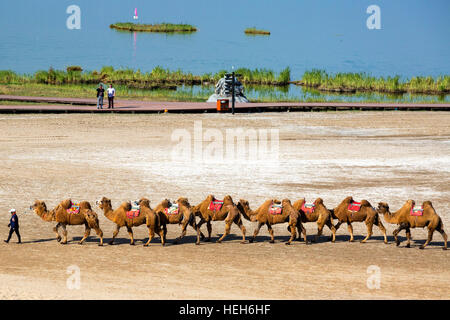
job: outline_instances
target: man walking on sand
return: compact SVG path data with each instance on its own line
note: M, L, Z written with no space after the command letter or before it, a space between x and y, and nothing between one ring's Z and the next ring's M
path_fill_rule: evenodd
M17 243L21 244L21 237L19 231L19 221L15 209L11 209L9 212L11 213L11 217L10 222L8 225L9 228L10 226L10 230L9 235L7 240L3 240L7 243L9 243L10 240L13 233L15 232L18 238L18 242Z
M102 109L103 103L104 93L104 89L101 83L97 89L97 109Z
M107 88L108 100L108 108L114 108L114 104L115 90L112 86L112 84L111 83L108 89Z

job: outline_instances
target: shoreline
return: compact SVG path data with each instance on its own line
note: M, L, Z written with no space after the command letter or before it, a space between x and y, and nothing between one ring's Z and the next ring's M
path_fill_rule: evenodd
M97 99L65 98L21 96L16 96L0 95L0 113L103 113L107 112L122 113L217 113L216 103L198 102L149 101L119 99L115 101L115 109L107 109L107 99L104 100L103 109L100 110L96 109ZM430 103L426 104L420 103L369 103L347 102L299 102L257 103L236 103L235 109L236 113L270 112L287 112L338 111L384 111L388 110L399 111L450 111L450 103ZM1 101L6 101L23 102L24 105L16 104L2 105ZM38 103L38 105L26 104L27 103Z

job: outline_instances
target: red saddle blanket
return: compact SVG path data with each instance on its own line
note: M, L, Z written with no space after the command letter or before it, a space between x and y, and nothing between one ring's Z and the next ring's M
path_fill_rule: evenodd
M67 208L67 213L72 214L78 214L80 211L80 207L78 203L71 203L71 206L68 210Z
M277 215L282 214L282 205L280 204L272 204L269 208L269 213L273 215Z
M422 216L423 214L423 208L422 206L418 207L413 206L411 209L410 214L412 216Z
M220 211L223 205L223 201L218 200L214 200L210 203L209 208L209 210L216 212L216 211Z
M309 214L314 213L315 209L315 205L313 204L309 204L303 203L302 206L301 210L307 214Z
M361 207L361 203L360 202L356 202L355 201L351 202L348 206L348 210L352 212L359 212L359 211Z
M129 210L131 211L127 211L126 214L128 219L132 219L138 217L140 214L140 210Z
M168 215L177 215L179 212L179 208L177 204L173 204L171 207L167 208L165 208L165 213Z

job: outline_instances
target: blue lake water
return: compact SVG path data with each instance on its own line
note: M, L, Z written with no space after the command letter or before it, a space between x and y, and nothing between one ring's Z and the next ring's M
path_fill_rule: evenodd
M226 1L204 0L180 0L164 1L142 0L117 1L105 0L50 0L46 1L16 0L0 2L0 69L9 69L22 73L32 73L40 69L47 69L51 66L62 70L69 65L80 65L86 70L98 70L104 65L137 69L148 71L158 65L172 69L180 69L198 74L240 67L273 69L276 73L287 66L291 67L291 79L300 79L304 71L314 68L324 69L329 72L367 72L377 76L399 75L405 77L420 75L436 76L450 74L450 18L450 0L423 1L419 0L340 0L304 0L230 0ZM175 22L196 25L200 31L192 34L123 33L108 28L111 23L133 21L134 7L138 7L139 23ZM74 4L81 8L81 30L70 30L66 28L67 7ZM366 13L367 6L377 4L381 10L381 30L369 30L365 24L370 14ZM271 30L271 36L246 36L243 31L247 26Z

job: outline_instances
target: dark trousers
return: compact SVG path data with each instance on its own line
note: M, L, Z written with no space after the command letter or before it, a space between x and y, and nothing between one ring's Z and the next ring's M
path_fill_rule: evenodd
M108 108L114 108L114 97L108 97Z
M21 237L19 231L19 229L17 228L10 228L9 236L8 237L6 241L7 241L8 243L11 238L13 233L15 232L18 238L18 242L20 243L21 241Z

